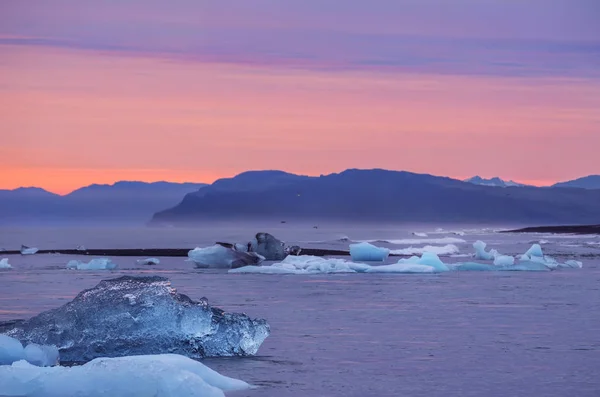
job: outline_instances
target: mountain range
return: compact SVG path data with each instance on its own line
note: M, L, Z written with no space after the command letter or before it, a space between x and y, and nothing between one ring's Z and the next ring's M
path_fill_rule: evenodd
M64 196L58 195L37 187L20 188L12 190L0 190L0 224L34 224L51 222L64 223L80 223L84 222L139 223L146 222L153 213L177 204L188 193L196 191L206 185L197 183L182 183L160 182L151 183L123 181L110 185L99 185L95 184L78 189Z
M170 209L156 213L152 220L152 224L177 224L198 222L215 219L265 218L314 220L331 219L352 221L461 222L539 224L600 222L600 190L545 188L523 186L501 188L474 184L444 177L378 169L370 170L351 169L340 173L316 177L301 176L278 171L263 171L245 172L233 178L222 179L193 193L186 195L180 204Z
M475 177L465 181L443 177L399 171L350 169L340 173L314 177L291 174L281 171L248 171L231 178L220 179L209 185L197 183L143 182L118 182L112 185L90 185L62 196L34 187L0 191L0 224L83 223L143 224L149 221L154 225L195 223L213 219L273 218L279 220L297 219L314 220L330 219L352 221L429 222L537 224L541 225L562 223L577 224L600 223L600 176L591 176L547 187L532 187L496 178L486 179Z

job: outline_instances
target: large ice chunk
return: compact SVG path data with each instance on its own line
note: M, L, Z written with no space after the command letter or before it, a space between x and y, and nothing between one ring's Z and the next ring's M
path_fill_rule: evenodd
M448 266L443 263L440 259L437 254L429 252L425 252L420 258L416 256L406 259L400 259L398 263L401 264L422 265L429 266L433 268L435 272L445 272L450 270Z
M251 273L274 274L305 274L328 273L345 273L366 272L371 266L352 262L337 258L328 258L305 255L300 256L288 256L281 262L273 264L269 266L248 266L230 270L229 273Z
M458 254L460 251L456 245L452 244L450 244L443 246L435 246L415 247L411 247L403 249L391 250L390 253L396 255L415 255L422 254L426 252L430 252L439 255L445 255Z
M38 248L25 246L26 245L22 245L20 251L22 255L31 255L36 254L39 250Z
M536 257L543 258L544 256L542 249L540 245L541 244L533 244L531 247L531 248L524 254L531 258L532 257Z
M58 308L40 314L28 320L0 323L0 332L16 338L23 342L58 346L62 360L80 362L103 356L113 357L144 354L175 353L197 358L212 356L236 356L254 355L269 333L269 327L265 320L252 319L244 314L228 313L208 305L206 298L196 302L172 288L168 279L161 277L140 277L124 276L119 278L101 281L96 287L81 292L70 302Z
M40 368L21 361L9 366L0 366L0 391L2 395L17 396L70 397L103 397L107 396L122 397L224 397L224 391L242 390L252 387L245 382L224 376L204 365L186 357L174 354L145 355L115 358L98 358L81 366Z
M268 233L261 232L256 234L255 238L250 242L251 247L253 252L255 252L267 260L283 260L287 255L285 248L285 243Z
M59 353L56 346L46 346L34 344L29 344L24 348L20 341L9 336L0 334L0 365L8 365L21 360L25 360L30 363L37 366L52 366L58 364L59 358ZM0 391L2 391L1 386Z
M479 240L472 244L476 252L475 255L475 259L480 260L494 260L495 257L499 255L497 251L495 250L491 250L488 252L484 251L487 245L485 242Z
M86 270L113 270L117 268L117 264L113 263L109 258L96 258L87 263L80 261L76 260L72 260L67 263L67 269Z
M244 266L260 264L265 258L255 252L248 252L238 251L233 245L227 246L216 244L212 246L203 248L196 248L188 252L188 257L199 267L235 268Z
M355 244L350 244L350 254L353 261L384 261L388 256L390 252L390 249L375 246L367 242L363 242Z
M4 258L0 260L0 269L9 269L13 267L9 264L8 258Z

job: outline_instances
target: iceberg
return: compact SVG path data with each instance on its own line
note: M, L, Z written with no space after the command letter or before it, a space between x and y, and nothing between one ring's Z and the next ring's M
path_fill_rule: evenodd
M494 260L496 256L500 255L498 254L497 250L491 250L488 252L485 251L487 244L482 241L479 240L472 244L476 252L475 255L475 259L480 260Z
M229 270L229 273L249 273L272 274L307 274L330 273L347 273L366 272L371 266L352 262L337 258L328 258L305 255L300 256L288 256L282 262L276 263L269 266L247 266L235 269Z
M372 266L365 272L370 273L399 273L403 274L422 273L435 273L436 269L431 266L418 264L404 263L398 263L394 264L376 266Z
M543 258L544 256L540 244L533 244L531 247L524 255L526 255L531 258L532 257L536 257Z
M524 254L520 256L519 265L528 265L534 264L538 266L541 265L545 266L549 269L554 270L558 268L582 268L583 265L582 262L573 260L566 261L565 263L560 263L552 257L544 255L541 246L538 244L533 244L529 250Z
M243 356L254 355L270 332L267 322L261 319L252 319L244 314L228 313L210 306L205 298L195 301L177 292L165 277L140 277L125 276L118 278L101 281L97 286L81 292L70 302L56 309L44 312L28 320L19 320L0 323L0 332L17 339L23 343L34 343L44 345L57 345L62 360L72 362L85 362L98 357L118 357L132 355L171 353L181 354L194 358L225 356Z
M433 268L435 272L445 272L450 270L448 266L441 261L437 254L429 252L424 252L420 258L417 255L407 259L399 259L398 264L423 265L428 266Z
M252 251L265 258L265 260L283 260L287 255L285 248L285 243L276 238L268 233L257 233L254 239L250 243Z
M363 242L355 244L350 244L350 254L353 261L384 261L389 256L390 250L386 248L377 247L367 242Z
M93 259L87 263L77 260L73 260L69 261L66 265L67 269L86 270L113 270L117 268L117 264L113 263L109 258L99 258Z
M156 265L160 264L160 260L157 258L147 258L145 259L141 259L137 260L137 263L141 265Z
M42 367L57 365L59 361L59 353L56 346L42 346L35 344L29 344L24 348L20 341L9 336L0 334L0 365L9 365L20 360L24 360L34 365ZM3 390L0 386L0 391Z
M427 233L419 232L412 232L412 236L413 235L417 237L428 237Z
M422 254L426 252L430 252L434 253L438 255L445 255L458 254L460 251L456 245L452 244L449 244L444 246L435 246L415 247L411 247L403 249L391 250L390 253L396 255L415 255Z
M392 244L397 245L418 245L425 244L427 245L436 244L440 245L445 244L457 244L466 243L466 240L458 238L450 237L445 237L441 238L428 238L414 239L382 240L367 240L366 242L372 243L373 242L380 242Z
M499 266L510 266L514 265L515 261L515 258L511 256L503 255L499 255L494 258L494 265Z
M216 244L212 246L203 248L196 248L188 252L189 259L195 263L197 267L205 268L209 267L228 268L236 268L249 265L259 265L265 258L255 252L247 252L239 251L232 245L227 246L219 244Z
M85 246L81 245L80 245L76 247L76 250L79 251L86 251L86 250Z
M8 258L4 258L0 260L0 269L9 269L13 267L8 263Z
M38 248L30 247L23 245L22 245L20 251L22 255L31 255L36 254L39 250Z
M0 366L0 388L2 395L17 396L73 397L103 397L107 396L122 397L225 397L224 392L247 389L253 387L245 382L224 376L204 365L184 356L172 354L147 355L113 358L98 358L81 366L40 368L23 361L16 362L10 366Z

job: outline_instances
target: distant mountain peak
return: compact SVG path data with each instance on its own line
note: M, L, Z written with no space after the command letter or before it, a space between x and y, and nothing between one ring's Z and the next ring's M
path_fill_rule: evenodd
M523 184L510 180L506 181L498 177L495 177L488 179L483 178L479 176L475 176L464 181L466 182L478 185L486 186L503 187L523 187L528 185Z
M569 181L557 183L551 187L567 188L571 188L594 189L600 189L600 175L590 175L588 176Z

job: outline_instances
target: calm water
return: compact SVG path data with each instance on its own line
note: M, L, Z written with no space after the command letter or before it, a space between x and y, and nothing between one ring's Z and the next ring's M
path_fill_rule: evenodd
M471 253L471 243L479 238L505 254L524 253L533 240L545 240L544 251L562 261L572 257L584 261L584 269L540 273L510 272L460 272L435 275L397 275L363 274L297 276L232 274L217 270L197 270L182 258L164 258L159 266L151 268L135 265L136 258L113 258L121 270L110 272L66 271L65 264L74 257L56 255L17 256L8 258L15 269L0 272L0 320L24 318L65 303L81 290L93 286L102 279L128 274L155 274L169 277L178 290L194 298L207 297L210 303L225 309L268 319L273 333L262 346L257 357L204 360L207 364L221 373L259 385L259 389L229 394L233 396L560 396L600 396L600 243L600 237L562 237L535 235L506 235L479 228L461 236L429 233L429 238L454 237L464 239L466 243L457 243L462 253ZM246 241L257 231L257 225L213 225L202 230L183 229L42 229L0 230L0 248L15 249L22 243L43 248L68 248L82 244L89 248L112 247L187 247L209 245L215 240ZM302 246L347 247L347 243L335 241L345 236L355 239L425 239L409 235L410 231L429 232L436 230L430 226L412 227L335 225L318 227L283 224L258 226L290 242L302 242ZM467 259L463 258L442 258L449 263ZM449 230L475 229L466 227L445 228ZM409 245L390 246L403 249Z

